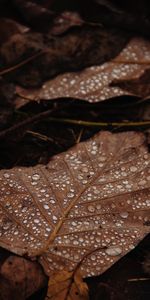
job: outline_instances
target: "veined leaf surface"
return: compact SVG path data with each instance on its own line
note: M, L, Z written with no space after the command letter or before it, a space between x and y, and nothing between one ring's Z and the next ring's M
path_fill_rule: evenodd
M102 132L89 140L79 144L67 151L52 158L47 166L40 165L28 168L23 167L0 171L0 246L20 255L26 254L30 257L37 256L47 275L51 276L54 271L64 270L73 271L78 267L84 276L90 276L102 273L123 256L137 245L149 231L150 205L150 171L149 166L150 156L146 147L144 135L134 132L113 134L108 132Z

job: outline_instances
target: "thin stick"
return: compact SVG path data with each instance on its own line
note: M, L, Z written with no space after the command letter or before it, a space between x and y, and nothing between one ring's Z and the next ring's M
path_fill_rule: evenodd
M2 71L0 71L0 76L3 75L4 75L13 71L21 67L31 61L45 53L45 50L41 50L41 51L24 60L17 64L9 68L5 69Z
M127 282L131 282L144 281L149 281L150 279L150 278L132 278L127 280L129 281Z
M106 127L110 126L115 127L130 127L146 126L150 125L150 121L146 121L132 122L97 122L89 121L79 120L64 118L57 118L52 117L48 118L48 121L62 123L79 125L89 127Z
M0 139L6 137L14 132L18 130L22 130L29 126L30 125L46 118L47 116L48 118L50 114L59 110L60 110L60 107L56 107L40 113L24 120L13 126L0 132ZM61 106L61 109L68 107L71 104L69 103L65 104Z

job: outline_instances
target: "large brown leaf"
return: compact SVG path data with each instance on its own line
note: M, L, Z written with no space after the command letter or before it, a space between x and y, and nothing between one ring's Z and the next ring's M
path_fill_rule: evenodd
M41 89L33 90L27 90L19 89L19 93L24 96L32 100L61 98L68 97L81 99L86 100L90 102L97 102L101 101L118 96L125 95L143 96L143 94L130 89L128 90L121 87L123 86L111 86L111 83L115 80L120 80L125 81L136 80L141 77L145 70L149 68L150 64L150 41L138 38L134 38L130 42L123 50L114 60L99 66L94 66L86 69L80 72L70 73L63 74L58 76L54 79L46 82ZM21 106L23 102L19 99L17 101L17 106Z
M51 276L53 272L61 270L73 271L80 269L84 277L102 273L119 259L136 246L139 241L149 232L150 204L150 177L149 160L150 156L145 145L145 139L143 134L132 132L113 134L106 132L101 132L88 141L79 144L68 151L52 158L47 166L39 165L32 168L17 167L10 170L0 170L0 218L1 222L0 245L19 255L37 256L47 275Z

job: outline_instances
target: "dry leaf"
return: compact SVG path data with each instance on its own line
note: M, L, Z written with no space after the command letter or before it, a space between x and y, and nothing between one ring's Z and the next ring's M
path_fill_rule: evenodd
M80 70L93 65L99 65L117 56L124 47L129 39L129 34L124 33L120 30L103 28L99 26L94 26L94 36L93 33L93 26L83 24L84 26L73 28L64 35L55 38L50 35L45 35L41 33L30 31L23 35L15 35L0 47L0 59L2 62L0 75L3 75L7 73L7 80L17 83L26 88L37 88L41 87L43 82L61 73ZM28 58L33 55L34 59L18 68L17 64L18 62L22 63L26 57ZM9 69L10 66L14 66L11 73ZM38 54L36 58L34 56L37 52Z
M0 18L0 43L2 46L2 43L8 40L12 35L19 34L25 34L23 33L28 32L29 28L26 27L21 24L18 23L13 20L4 18Z
M111 10L117 13L122 12L122 9L118 7L119 6L115 3L112 2L114 1L106 0L93 0L96 2L101 5L106 7Z
M87 284L83 282L80 272L77 269L77 272L69 272L64 270L57 273L52 276L49 281L48 288L48 293L46 300L72 300L70 299L77 300L87 300L89 299L88 294L88 288Z
M77 26L81 26L84 22L81 18L79 14L75 12L69 11L64 11L54 19L52 27L50 30L50 33L54 35L58 35L63 33L68 30L72 27Z
M17 0L12 1L14 2L16 10L18 11L25 22L30 25L40 30L47 29L48 25L49 27L54 16L54 13L53 13L45 7L43 6L42 5L41 1L38 3L37 3L33 1Z
M24 258L15 256L9 256L4 262L0 268L0 299L3 300L13 300L11 299L20 300L24 300L26 299L39 289L46 285L46 277L45 277L43 272L39 265L35 262L32 262Z
M72 271L80 269L84 277L102 273L123 256L137 245L149 231L150 205L150 170L149 166L150 156L146 147L144 135L134 132L112 134L108 132L101 132L93 138L77 145L68 151L53 157L47 166L39 165L32 168L17 167L10 170L0 170L0 224L1 230L0 235L0 246L20 255L26 254L30 257L38 256L38 260L42 265L46 274L51 277L54 272L63 270Z
M134 80L139 78L150 65L150 41L138 38L134 38L130 42L125 49L112 61L104 64L100 66L94 66L86 69L80 72L70 73L65 73L67 74L57 76L55 79L47 81L40 90L27 90L19 89L20 93L30 99L36 100L41 99L51 99L68 97L81 99L86 100L90 102L97 102L105 100L114 97L124 95L136 95L135 91L126 91L120 87L115 87L110 84L115 80ZM20 99L16 99L17 106L20 106Z

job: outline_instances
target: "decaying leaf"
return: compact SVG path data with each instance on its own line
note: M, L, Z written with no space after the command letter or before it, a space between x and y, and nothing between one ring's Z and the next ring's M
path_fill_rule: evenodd
M39 289L46 285L46 278L44 275L44 273L37 262L33 262L21 257L13 256L9 256L3 263L0 267L0 299L3 300L9 300L13 299L18 300L24 300L26 299Z
M144 135L134 132L130 132L114 134L107 132L101 132L93 138L77 145L68 151L53 157L47 166L39 165L32 168L17 167L10 170L0 170L0 177L0 246L20 255L36 256L43 267L46 274L51 277L53 273L63 270L72 271L79 269L84 277L100 274L137 245L149 231L150 203L150 170L149 166L150 156L146 147Z
M19 34L23 34L29 30L30 29L26 27L21 24L18 23L13 20L4 18L0 18L0 43L2 46L2 42L3 43L9 39L12 35Z
M101 64L117 56L124 47L129 39L129 34L125 33L118 29L109 29L98 26L94 26L94 36L93 33L93 26L83 24L83 26L73 28L64 35L52 37L51 34L45 34L30 31L22 35L14 35L0 47L1 75L7 75L7 79L12 82L18 83L20 85L27 88L36 88L42 86L43 82L61 73L69 71L77 71L89 66ZM22 62L27 58L32 56L35 58L28 63L26 63L19 67L15 65ZM9 66L14 66L10 73ZM33 56L36 54L40 54L35 57Z
M88 287L86 283L84 283L81 275L79 271L75 272L69 272L64 270L59 272L55 274L53 274L52 278L50 278L48 286L48 291L46 300L72 300L70 299L77 300L87 300L89 299L88 294Z
M46 8L47 7L42 6L43 3L40 3L41 1L38 3L35 1L14 0L13 2L14 2L16 9L21 15L21 16L25 22L26 22L37 29L42 30L50 26L52 20L54 15L51 11Z
M70 11L66 11L62 13L59 16L54 19L52 27L50 30L51 34L56 35L62 34L63 33L72 27L77 26L81 26L84 22L81 18L79 14L75 12Z
M150 41L137 38L131 40L129 44L123 50L114 60L106 63L100 66L93 66L84 70L80 72L70 73L65 73L67 74L57 76L55 79L48 81L43 85L41 89L35 90L27 90L19 89L19 92L30 99L51 99L69 97L81 99L86 100L90 102L97 102L101 101L118 96L125 95L137 95L136 91L122 89L120 86L111 86L111 83L115 80L129 80L127 81L138 79L150 65ZM17 105L21 103L19 98L16 100Z

